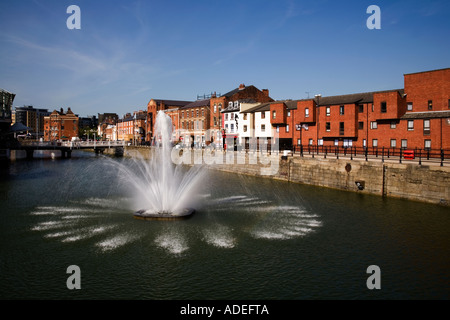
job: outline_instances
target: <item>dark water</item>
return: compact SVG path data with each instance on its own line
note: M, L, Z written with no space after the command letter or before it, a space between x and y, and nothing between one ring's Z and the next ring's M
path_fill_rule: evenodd
M450 211L444 207L333 190L211 171L200 192L202 199L198 212L189 220L166 222L140 221L133 219L133 191L129 184L117 177L117 170L106 160L87 153L75 153L70 160L52 160L47 158L12 162L0 175L0 299L206 299L284 299L448 299L450 295L449 283L450 251ZM69 265L78 265L81 271L81 290L67 290L66 281L69 276L66 272ZM381 268L381 290L369 290L365 284L369 275L365 272L371 264ZM129 159L113 160L130 165Z

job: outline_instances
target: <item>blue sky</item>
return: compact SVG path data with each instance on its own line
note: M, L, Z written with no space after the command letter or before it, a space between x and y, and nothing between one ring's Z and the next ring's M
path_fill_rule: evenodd
M403 74L450 67L450 0L425 1L403 0L398 1L358 0L341 1L313 0L300 1L292 0L189 1L71 0L1 0L0 7L0 87L16 94L14 106L30 105L51 109L71 107L74 112L82 116L114 111L120 115L145 108L150 98L188 100L195 100L197 95L216 91L223 94L237 87L242 83L270 90L270 96L275 99L300 99L320 93L324 96L360 92L403 88ZM81 8L81 30L70 30L66 27L67 7L74 4ZM369 30L366 26L368 6L375 4L381 8L381 30Z

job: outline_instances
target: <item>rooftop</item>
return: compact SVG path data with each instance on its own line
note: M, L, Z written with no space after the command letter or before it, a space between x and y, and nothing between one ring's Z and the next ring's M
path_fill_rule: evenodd
M197 107L210 106L210 100L208 99L204 99L202 100L198 100L194 102L192 102L186 105L181 107L181 109L184 109Z

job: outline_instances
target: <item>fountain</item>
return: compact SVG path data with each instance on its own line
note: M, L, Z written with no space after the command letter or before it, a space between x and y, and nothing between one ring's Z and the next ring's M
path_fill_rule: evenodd
M143 209L139 210L134 213L134 218L144 220L173 220L189 218L194 213L195 197L205 172L201 166L193 166L190 168L180 165L174 165L171 158L172 148L172 123L171 118L162 111L158 111L155 127L156 146L152 151L151 160L137 159L135 163L138 169L137 172L121 165L123 171L125 171L127 182L132 181L137 191L138 196L136 201Z

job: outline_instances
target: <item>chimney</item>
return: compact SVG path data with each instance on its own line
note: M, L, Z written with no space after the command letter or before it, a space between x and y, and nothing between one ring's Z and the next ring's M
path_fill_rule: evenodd
M267 97L269 97L269 90L267 89L262 89L263 94Z
M63 109L64 108L60 108L60 114L64 114Z
M245 84L240 84L239 89L240 90L246 89L245 88Z

